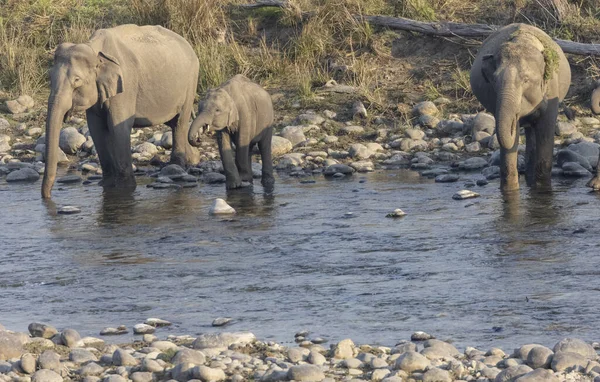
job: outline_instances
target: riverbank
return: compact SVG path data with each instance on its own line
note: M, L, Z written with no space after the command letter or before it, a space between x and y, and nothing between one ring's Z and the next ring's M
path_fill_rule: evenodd
M591 344L576 338L566 338L556 343L552 349L538 344L525 344L515 349L479 349L468 347L460 350L450 343L439 340L424 332L415 332L411 337L390 347L354 343L350 338L329 345L326 339L314 337L307 331L294 333L294 343L286 346L270 341L262 341L250 332L234 332L216 331L198 336L163 336L160 328L171 324L167 321L149 318L145 324L136 325L133 331L140 334L134 342L118 345L106 343L102 338L90 337L81 338L74 329L66 329L60 332L50 325L35 323L29 324L29 333L17 333L8 331L0 325L0 381L39 382L81 381L90 382L124 382L128 380L142 382L175 380L182 382L193 380L238 382L249 380L274 382L291 380L311 382L332 381L379 381L386 382L419 381L439 382L460 380L481 382L490 381L600 381L599 342ZM116 334L130 331L124 328L103 329L104 334ZM213 321L214 326L225 325L227 320L222 319Z

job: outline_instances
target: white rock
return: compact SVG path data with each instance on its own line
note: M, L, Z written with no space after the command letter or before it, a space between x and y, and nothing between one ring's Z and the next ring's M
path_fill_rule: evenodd
M135 326L134 324L133 330L135 334L150 334L155 332L155 328L152 326L145 324L136 324Z
M453 199L458 200L462 200L471 198L475 198L481 196L477 193L469 190L462 190L455 193L452 197Z
M209 213L213 215L224 214L234 214L236 213L235 209L226 203L226 201L220 198L215 199L215 200L210 208Z

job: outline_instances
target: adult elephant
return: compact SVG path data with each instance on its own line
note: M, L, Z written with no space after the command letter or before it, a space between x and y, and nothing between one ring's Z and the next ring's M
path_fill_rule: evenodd
M525 125L526 141L526 178L529 186L550 187L555 128L559 104L565 97L570 86L571 76L569 64L562 50L548 35L538 28L523 24L511 24L495 32L485 40L475 59L470 75L470 82L474 94L486 109L494 114L496 119L496 132L500 146L501 162L501 189L507 191L519 188L517 164L520 124Z
M80 44L62 43L56 49L53 66L50 71L51 91L48 102L48 111L46 127L46 164L42 187L42 198L50 198L56 174L59 135L63 121L73 112L85 111L89 129L97 151L103 173L103 187L136 188L132 166L130 135L132 127L146 127L166 122L173 130L173 148L170 161L178 164L197 163L199 159L199 152L188 144L187 138L198 78L199 62L191 46L185 39L173 32L159 26L122 25L114 28L97 30L88 42Z
M592 93L591 100L591 108L592 112L596 115L600 115L600 79L595 84L595 88ZM587 186L592 188L597 191L600 190L600 170L597 166L596 170L596 174L587 184ZM598 164L600 164L600 158L599 156Z
M216 131L218 146L226 177L226 189L233 189L243 187L243 182L252 183L253 177L251 163L252 148L257 143L261 155L262 165L262 185L268 189L272 188L274 183L271 146L273 130L272 126L274 115L271 97L267 91L239 73L215 89L209 90L205 98L199 103L198 114L192 124L188 136L190 144L197 145L201 142L200 136L205 130L212 129ZM233 152L232 142L235 148Z

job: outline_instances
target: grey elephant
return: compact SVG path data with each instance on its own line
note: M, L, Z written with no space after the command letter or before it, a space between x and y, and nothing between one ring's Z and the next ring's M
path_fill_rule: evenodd
M470 73L470 81L473 93L487 110L493 113L496 119L496 132L500 146L501 162L501 189L507 191L519 188L517 164L517 153L519 142L519 126L524 124L526 136L526 177L528 185L534 187L550 187L555 128L559 105L569 90L571 79L570 66L562 50L548 35L538 28L523 24L511 24L495 32L485 40L476 57Z
M596 115L600 115L600 80L595 82L595 87L592 93L591 98L591 108L592 112ZM595 176L587 183L587 186L592 188L595 190L600 190L600 170L597 165ZM599 156L598 164L600 164L600 158Z
M210 129L215 129L220 154L226 177L226 189L233 189L242 187L244 182L253 183L251 163L252 148L257 144L259 149L262 161L262 185L270 188L274 182L272 161L271 144L273 131L272 126L274 115L271 98L268 92L242 75L236 75L217 88L209 90L205 98L199 103L198 114L193 122L189 131L189 143L197 146L201 141L201 134ZM231 144L235 144L235 153Z
M183 165L187 162L196 164L199 159L199 152L188 144L187 137L199 73L199 61L189 43L182 37L167 29L157 26L122 25L114 28L97 30L88 42L80 44L62 43L57 47L54 57L54 63L50 71L51 91L48 102L48 112L46 126L46 164L42 187L42 198L50 198L56 174L59 133L63 122L73 112L85 111L90 133L96 148L103 173L103 187L135 188L135 180L132 168L130 135L132 127L144 127L165 123L173 129L173 139L172 162Z

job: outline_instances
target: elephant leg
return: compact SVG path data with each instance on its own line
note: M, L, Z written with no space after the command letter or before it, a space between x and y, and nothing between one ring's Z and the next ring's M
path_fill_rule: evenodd
M114 170L109 159L108 142L107 137L108 137L106 117L105 115L98 115L88 109L86 112L86 117L90 134L94 143L94 146L98 156L102 170L103 178L105 177L108 179L113 177Z
M514 143L510 149L500 148L500 158L501 164L500 168L501 178L501 191L510 191L519 189L518 159L518 149L519 135L517 130Z
M118 110L109 110L106 120L106 125L105 138L107 158L106 165L110 170L108 174L103 174L103 186L106 188L112 188L135 189L136 183L133 171L131 149L131 140L130 136L134 123L134 118L133 113L128 113L120 109Z
M231 144L231 136L226 132L221 131L217 133L217 141L221 158L225 173L226 179L226 188L231 189L240 188L242 184L237 168L233 150Z
M200 154L198 150L190 145L188 141L188 134L190 126L190 119L193 109L193 95L191 101L187 101L179 114L168 123L172 130L173 138L173 144L171 156L171 163L177 164L183 167L186 165L196 165L200 160Z
M236 147L236 165L239 171L241 181L246 182L252 183L253 180L252 176L251 163L251 154L250 145L244 145L240 144L240 145Z
M551 188L551 179L553 156L554 141L556 122L558 114L558 99L556 98L548 101L545 111L541 114L534 127L536 148L535 186L541 188Z
M598 164L596 167L596 173L594 177L588 182L586 186L589 187L593 188L594 191L599 191L600 189L600 168L597 166L600 165L600 156L598 160Z
M260 153L262 162L262 175L261 182L264 187L271 187L274 183L273 169L271 145L272 137L272 127L268 127L263 133L263 137L261 139L258 143Z
M535 180L536 153L536 139L535 133L532 126L528 126L525 128L526 138L526 177L527 185L530 187L534 186Z

